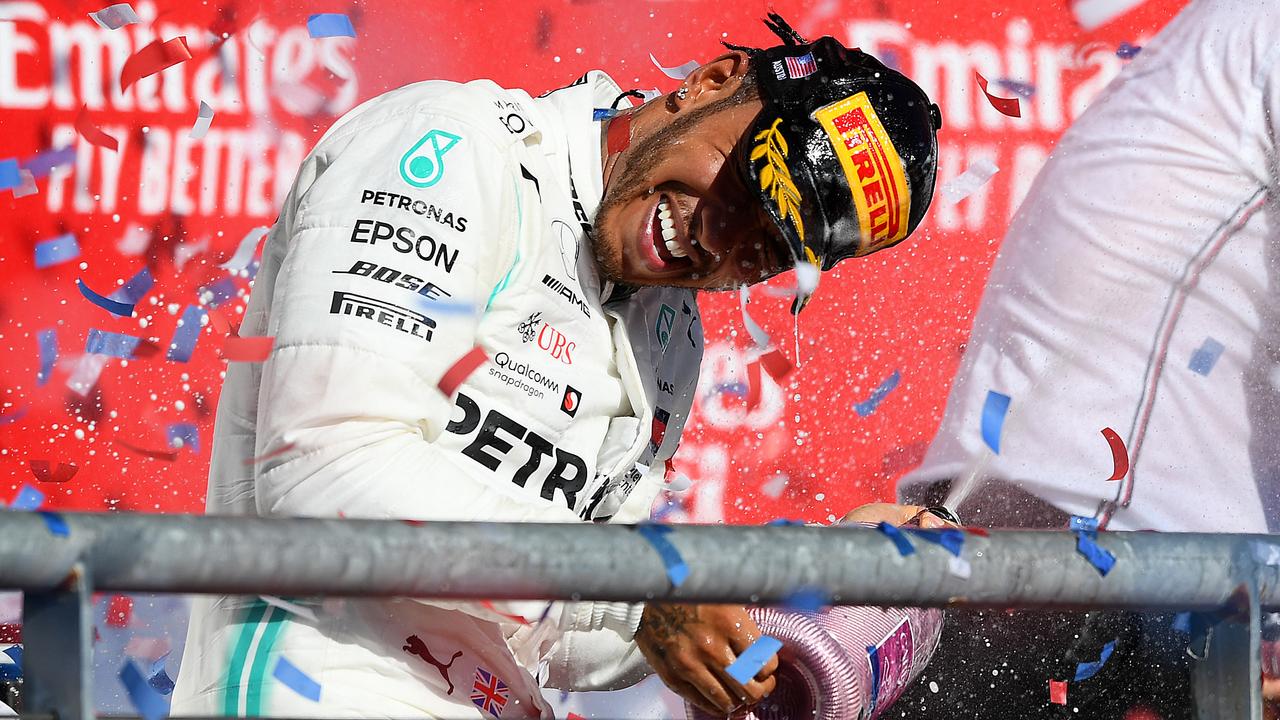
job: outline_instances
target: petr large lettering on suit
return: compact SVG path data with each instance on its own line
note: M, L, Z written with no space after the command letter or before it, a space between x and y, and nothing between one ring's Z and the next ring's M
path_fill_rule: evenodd
M545 466L551 466L543 477L539 494L543 499L555 502L555 490L560 490L568 509L574 509L578 492L584 488L589 477L586 462L577 454L555 447L552 443L501 412L492 409L483 414L478 403L465 393L459 392L456 401L456 408L463 415L459 420L451 419L446 428L446 432L466 436L474 432L477 436L461 451L465 456L492 472L497 472L506 458L514 455L514 459L524 458L524 462L514 473L511 480L517 486L526 488L529 480ZM523 447L517 448L515 443L522 443Z

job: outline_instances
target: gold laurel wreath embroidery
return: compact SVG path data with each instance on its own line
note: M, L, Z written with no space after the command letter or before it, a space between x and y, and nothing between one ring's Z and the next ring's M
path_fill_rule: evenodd
M761 191L767 191L776 204L781 219L789 219L795 228L800 239L804 240L804 227L799 213L801 198L786 164L789 149L785 139L777 128L783 120L777 118L771 127L757 134L754 139L758 144L754 146L750 156L752 163L764 157L768 163L758 171Z

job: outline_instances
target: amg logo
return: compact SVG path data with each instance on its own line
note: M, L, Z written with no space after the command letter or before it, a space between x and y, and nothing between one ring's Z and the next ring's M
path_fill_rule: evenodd
M420 313L403 308L387 302L353 293L337 291L333 295L330 314L348 315L373 321L429 342L436 324L434 320Z
M549 288L558 295L564 298L572 305L577 306L586 317L590 318L591 314L587 305L574 291L559 280L548 274L542 280L543 284Z

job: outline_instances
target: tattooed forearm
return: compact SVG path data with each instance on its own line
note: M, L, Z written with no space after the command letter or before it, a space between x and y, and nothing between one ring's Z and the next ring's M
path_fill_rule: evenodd
M670 604L651 604L646 607L639 630L649 635L655 640L661 642L670 641L685 633L688 625L696 621L696 615L689 606Z

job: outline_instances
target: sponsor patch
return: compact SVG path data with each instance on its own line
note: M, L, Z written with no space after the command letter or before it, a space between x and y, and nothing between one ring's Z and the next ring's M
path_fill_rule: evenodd
M571 386L566 386L560 410L570 417L575 417L581 404L582 393Z
M368 189L363 189L360 200L361 204L369 204L392 208L425 217L435 222L449 227L458 232L465 232L467 227L467 218L446 210L439 206L393 192Z
M434 320L421 313L378 299L348 292L335 291L332 297L330 314L344 315L368 320L429 342L436 324Z
M666 349L670 341L676 314L674 309L666 304L662 304L659 310L658 316L655 325L655 336L663 350Z
M500 718L503 710L509 700L509 689L505 683L487 670L477 667L470 699L480 709L496 718Z
M802 56L796 57L785 57L785 63L788 77L791 79L798 79L809 76L817 71L816 63L811 52Z
M426 134L402 156L399 167L402 179L409 185L419 188L427 188L436 184L443 176L445 170L444 155L463 139L459 136L439 129L433 129Z
M865 254L896 243L907 235L910 207L910 197L902 161L864 91L817 110L813 115L825 130L842 165L857 210L863 243L859 254Z

